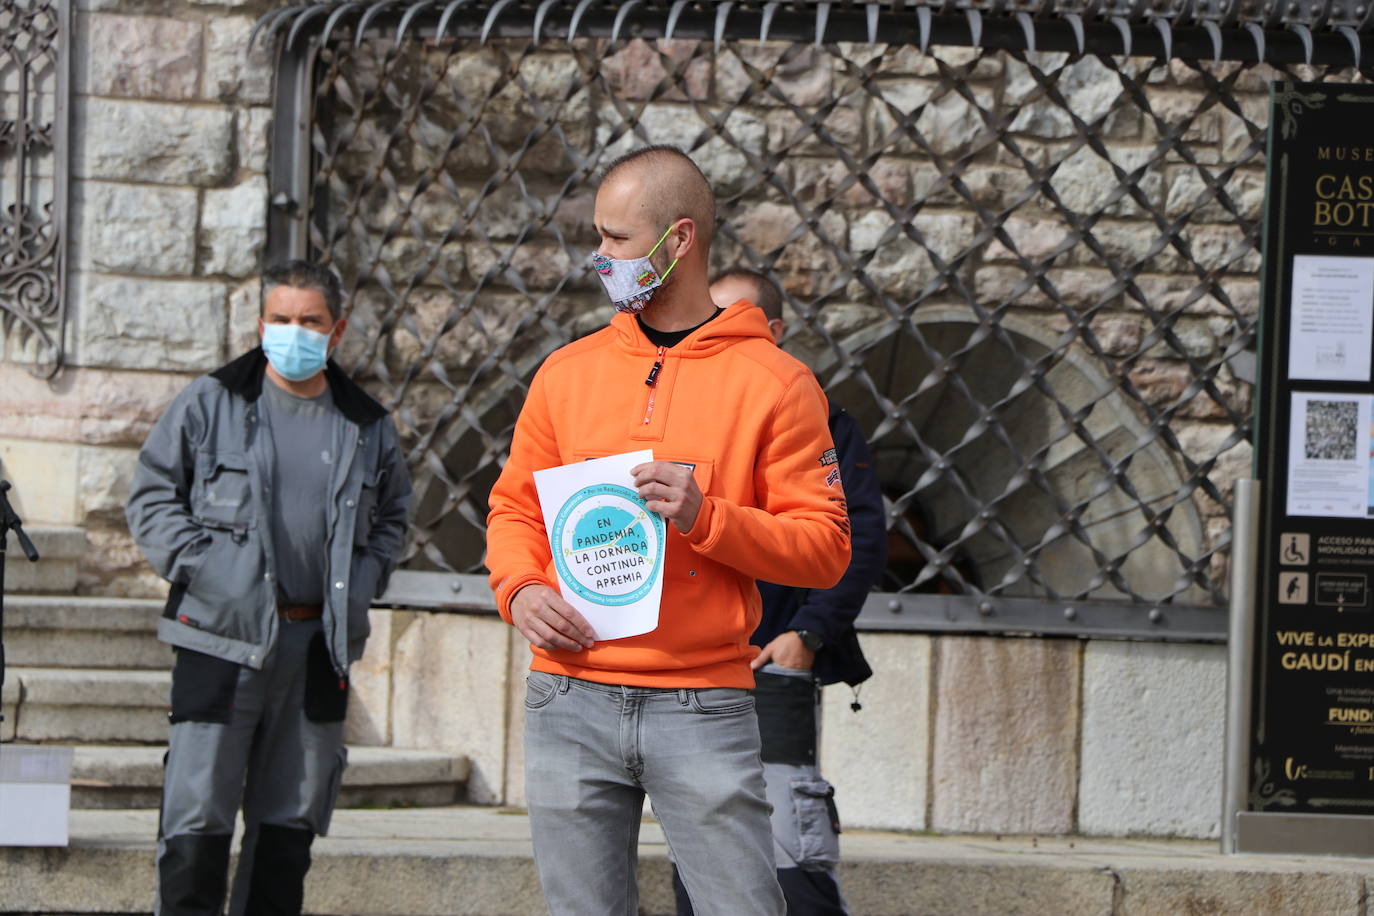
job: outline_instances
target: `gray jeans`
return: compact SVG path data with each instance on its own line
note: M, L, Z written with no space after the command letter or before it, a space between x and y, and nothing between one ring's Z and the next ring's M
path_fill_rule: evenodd
M636 869L638 834L645 794L649 796L699 916L783 916L786 907L776 879L769 805L766 799L753 697L744 688L662 689L608 685L531 671L527 684L525 735L526 788L536 864L548 906L554 915L633 916L638 908Z

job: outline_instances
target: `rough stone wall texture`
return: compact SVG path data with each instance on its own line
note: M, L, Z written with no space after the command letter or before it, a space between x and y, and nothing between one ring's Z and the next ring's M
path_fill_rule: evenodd
M1265 67L1234 76L1235 111L1219 103L1196 70L1129 60L1149 105L1124 104L1121 80L1094 57L1064 67L1062 56L840 46L837 53L744 41L715 56L693 41L658 47L637 40L612 50L600 41L522 51L522 43L342 59L334 73L365 114L323 143L333 162L320 180L330 199L327 252L356 287L344 356L397 411L408 442L435 453L417 466L422 498L420 548L437 565L479 566L485 497L521 396L518 382L551 347L604 321L608 311L580 264L596 240L590 229L591 183L567 175L646 140L689 146L720 194L722 222L712 263L769 263L799 311L788 347L815 365L834 393L877 436L882 472L940 535L961 530L976 503L992 501L1005 532L1033 545L1058 509L1041 491L1065 501L1094 500L1079 518L1125 578L1119 581L1071 535L1046 538L1029 573L1017 568L993 526L975 525L951 553L951 564L1010 595L1056 592L1120 598L1121 582L1149 597L1208 603L1223 589L1229 483L1248 468L1251 450L1229 418L1248 415L1250 389L1224 365L1201 387L1197 368L1214 365L1257 308L1257 256L1235 223L1261 212ZM135 595L157 589L122 532L117 510L132 450L176 388L251 342L264 237L271 67L267 53L242 54L254 17L269 5L96 1L76 13L67 374L52 387L34 386L18 366L1 362L0 426L21 493L48 463L23 442L65 442L84 450L60 472L81 478L82 495L58 521L82 524L92 537L82 589ZM971 303L998 310L998 324L1029 360L1059 348L1044 374L1056 397L1073 408L1095 401L1085 427L1110 461L1125 460L1158 410L1166 413L1178 448L1155 441L1124 465L1138 498L1096 489L1104 470L1045 398L1007 393L1020 379L997 343L974 346ZM975 397L1001 402L1002 434L964 440L980 409L950 385L913 393L936 367L925 347L958 355ZM1204 465L1220 501L1197 489L1163 523L1184 556L1151 535L1141 504L1166 508L1189 475L1186 458ZM1020 463L1003 441L1041 454L1043 478L999 497ZM912 432L948 456L968 491L929 469ZM1088 246L1048 203L1048 192L1091 221ZM1240 162L1225 183L1231 210L1208 197L1202 167L1216 173ZM1108 263L1130 265L1139 297L1117 288ZM1173 129L1189 152L1151 158L1151 150ZM1112 164L1080 140L1082 122L1107 144ZM1150 213L1182 221L1175 244ZM896 372L899 385L874 396L872 383ZM1054 73L1055 98L1038 88L1042 74ZM1027 280L1029 262L1057 292ZM1101 393L1127 380L1133 397ZM1028 170L1054 167L1032 188ZM1144 169L1128 181L1113 169ZM1230 80L1233 64L1210 70Z
M1070 833L1075 825L1075 785L1079 765L1080 643L1073 640L948 636L940 638L934 737L932 827L950 833Z
M684 44L664 51L683 71L664 92L665 56L637 41L603 58L596 44L523 56L511 75L509 47L464 54L398 144L375 122L353 138L328 186L342 231L332 255L358 287L345 356L397 410L410 444L427 444L422 515L435 556L462 565L481 555L477 525L525 376L546 349L608 317L597 287L574 269L594 244L589 186L564 184L579 161L565 149L622 151L638 141L622 130L628 112L652 140L694 145L723 101L740 96L758 68L831 139L820 140L791 106L763 96L728 112L729 137L706 140L695 154L722 194L718 267L750 254L768 260L801 310L789 347L831 376L844 364L830 342L874 360L877 341L909 334L906 323L950 321L968 302L939 289L942 269L981 303L1006 303L1004 323L1044 352L1071 331L1078 338L1053 371L1065 397L1091 398L1099 381L1129 378L1150 406L1167 412L1183 454L1204 463L1223 503L1198 492L1173 514L1173 534L1202 556L1226 536L1225 498L1251 460L1222 407L1247 415L1251 388L1222 367L1212 394L1193 385L1194 365L1213 363L1258 306L1257 262L1225 208L1207 203L1197 168L1173 156L1151 162L1148 151L1182 118L1196 162L1221 170L1259 141L1236 111L1211 103L1197 73L1177 64L1147 79L1144 91L1159 118L1112 108L1121 84L1089 58L1059 80L1079 119L1098 120L1118 165L1147 164L1122 195L1110 193L1118 175L1074 140L1074 119L1041 96L1022 61L977 52L843 49L843 64L807 49L747 48L711 61ZM181 386L251 342L264 234L271 71L265 54L241 55L251 24L267 3L89 0L76 13L68 368L51 384L0 361L0 461L30 522L81 525L88 539L80 590L134 596L162 591L124 531L121 509L138 444ZM864 638L881 667L864 713L851 715L844 690L828 694L826 761L857 826L1214 835L1212 787L1202 775L1188 786L1189 815L1176 817L1175 791L1157 781L1164 764L1137 754L1141 732L1116 728L1123 704L1150 722L1171 682L1209 693L1208 716L1157 724L1204 774L1214 770L1221 663L1212 649L885 635ZM475 759L474 797L519 802L518 684L524 648L494 621L429 623L403 618L372 643L367 712L351 724L355 740L461 747ZM1054 212L1021 201L1027 164L1058 167L1048 183L1067 205L1095 216L1093 233L1109 256L1134 265L1143 301L1115 293L1101 253L1084 249ZM1262 204L1263 162L1252 157L1227 182L1236 211L1255 220ZM1265 122L1264 67L1235 79L1236 108L1256 125ZM1179 454L1166 450L1137 457L1162 495L1183 473ZM1102 435L1129 442L1145 423L1142 404L1111 401L1098 411L1127 417ZM380 157L398 183L392 188L344 183ZM1088 359L1062 304L1082 309L1101 354ZM775 178L816 217L806 224L786 194L751 171L764 156L777 163ZM1146 203L1175 220L1194 262L1162 237ZM1007 118L1015 144L983 144L987 113ZM1009 214L1000 232L978 237L972 206ZM1018 255L1047 267L1059 301L1031 282ZM908 404L918 422L959 409L949 400ZM1045 561L1067 576L1093 567L1069 553ZM923 151L898 119L919 107ZM1069 482L1093 463L1055 453ZM394 62L412 87L423 82L419 59ZM605 89L568 91L590 66ZM430 191L410 198L405 181L436 175ZM483 126L455 145L449 139L478 112ZM879 200L920 209L907 221L895 219ZM1029 524L1044 509L1030 503L1006 517ZM860 91L853 67L875 78L878 95ZM972 544L972 561L995 562L994 546ZM481 664L462 676L443 673L453 659ZM1200 271L1231 304L1197 291ZM458 700L430 708L435 683ZM967 326L945 342L956 349L968 340ZM1026 410L1027 428L1054 418ZM857 406L862 393L836 385ZM1210 570L1223 582L1223 555Z
M246 58L246 40L257 15L274 4L78 0L73 19L67 367L53 383L36 380L17 362L0 362L0 457L29 522L83 526L89 540L78 587L85 592L124 595L158 594L163 587L143 563L124 526L122 508L137 449L157 417L185 383L238 351L256 313L240 303L257 301L254 282L265 244L267 142L272 74L270 56L260 50Z
M840 818L847 827L964 834L1218 837L1224 738L1225 649L1209 645L865 632L861 643L875 673L857 693L841 683L823 691L821 772L835 787ZM373 637L354 673L355 690L345 733L350 743L443 749L470 759L469 799L475 803L525 805L523 740L525 680L531 658L527 642L496 617L373 610Z
M407 442L431 457L421 474L418 548L433 565L475 571L481 566L484 501L522 395L521 381L551 348L604 322L609 310L582 263L597 241L589 222L595 167L645 141L688 147L716 188L721 219L711 258L716 269L742 260L770 269L787 288L794 321L787 347L814 366L833 394L872 435L884 483L960 573L1011 596L1071 595L1212 604L1224 599L1230 485L1251 463L1244 430L1252 392L1223 356L1251 332L1258 303L1258 249L1242 224L1257 225L1262 210L1266 67L1170 65L972 51L731 43L715 56L707 43L555 43L533 51L517 40L439 49L377 47L330 60L332 127L315 140L330 208L311 227L354 289L353 334L344 354L395 405ZM921 575L919 556L888 587ZM1080 522L1098 554L1066 528ZM948 468L935 467L923 445L947 456ZM1045 385L1025 384L1035 362Z
M1226 658L1224 646L1093 642L1088 644L1083 663L1083 689L1081 775L1079 782L1079 826L1085 833L1126 835L1132 833L1202 837L1219 836L1225 731Z

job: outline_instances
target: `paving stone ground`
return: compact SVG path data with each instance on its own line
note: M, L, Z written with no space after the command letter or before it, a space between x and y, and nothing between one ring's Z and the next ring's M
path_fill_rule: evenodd
M1364 860L1220 855L1216 842L1112 839L916 835L876 831L849 831L844 834L843 885L854 916L929 914L1110 914L1362 914L1374 862ZM528 819L521 810L485 807L338 811L330 836L317 841L305 911L318 916L458 916L520 916L545 912L531 858ZM0 849L0 914L147 913L153 876L154 811L72 811L69 849ZM672 904L665 842L656 824L646 820L641 837L641 914L671 914Z

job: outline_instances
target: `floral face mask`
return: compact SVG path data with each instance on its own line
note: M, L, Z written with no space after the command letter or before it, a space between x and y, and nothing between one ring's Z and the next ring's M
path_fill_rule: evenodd
M592 264L616 310L625 313L637 313L643 310L654 294L679 262L675 258L661 277L649 260L672 231L670 225L646 256L632 259L612 259L596 251L591 257Z

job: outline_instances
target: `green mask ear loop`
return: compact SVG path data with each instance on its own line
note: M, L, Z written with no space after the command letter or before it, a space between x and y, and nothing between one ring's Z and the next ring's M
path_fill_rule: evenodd
M650 251L646 257L651 257L666 239L673 229L671 224L663 234ZM675 267L679 260L676 257L671 263L668 269L664 272L660 278L660 282L664 281Z

